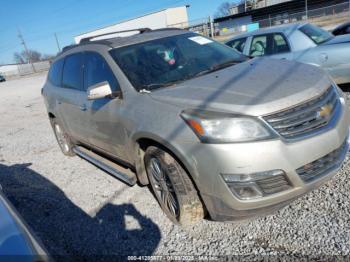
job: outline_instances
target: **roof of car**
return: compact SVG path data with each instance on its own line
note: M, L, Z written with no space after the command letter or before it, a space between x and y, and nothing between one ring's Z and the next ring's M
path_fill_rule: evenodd
M104 45L110 48L114 48L131 45L140 43L153 40L164 38L168 37L182 34L189 33L189 31L181 29L175 28L161 28L163 29L149 30L144 32L122 37L116 37L114 36L110 38L104 36L103 39L97 40L89 39L86 41L81 41L81 43L65 47L61 53L58 56L65 54L69 50L86 45L93 44ZM94 37L99 39L99 36Z
M294 31L308 23L293 23L291 24L281 25L272 27L259 29L254 31L241 34L238 35L234 37L229 40L230 41L234 39L242 38L256 35L263 34L274 33L278 32L282 32L286 34L289 34Z

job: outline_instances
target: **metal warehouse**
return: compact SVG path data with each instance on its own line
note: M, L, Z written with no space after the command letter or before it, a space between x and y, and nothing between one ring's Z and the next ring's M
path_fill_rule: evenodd
M168 8L162 10L147 14L134 18L127 20L105 27L78 35L74 38L76 43L79 43L82 38L94 36L112 32L132 29L139 28L146 28L157 29L167 27L178 24L182 23L183 24L188 23L187 6L182 6L178 7Z

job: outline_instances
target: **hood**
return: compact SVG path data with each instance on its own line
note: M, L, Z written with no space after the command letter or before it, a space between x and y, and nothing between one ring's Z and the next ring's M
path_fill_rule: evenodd
M322 44L321 43L321 47L323 45L329 45L345 43L350 43L350 34L346 34L348 35L342 35L336 36L331 39L328 41Z
M322 94L326 89L330 87L331 83L327 75L322 71L316 67L290 61L264 58L255 58L255 59L206 75L169 87L154 90L150 95L154 99L169 104L177 105L185 109L202 108L200 109L219 111L256 116L268 114L294 106Z

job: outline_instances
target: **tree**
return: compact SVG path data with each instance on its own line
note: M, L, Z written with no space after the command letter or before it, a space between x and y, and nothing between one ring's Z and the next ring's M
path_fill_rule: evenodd
M245 2L245 0L236 0L231 3L229 2L224 2L218 7L216 12L214 16L217 17L221 17L230 15L230 9L232 6L244 4Z
M217 9L216 14L215 12L215 17L221 17L230 15L230 8L232 5L231 3L227 2L223 2Z
M41 53L35 50L28 50L28 54L26 51L19 52L15 52L14 55L14 59L16 63L21 63L36 62L41 61L43 56Z

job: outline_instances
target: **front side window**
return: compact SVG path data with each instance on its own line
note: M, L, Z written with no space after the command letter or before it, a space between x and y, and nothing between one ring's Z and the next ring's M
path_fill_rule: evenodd
M62 85L63 87L72 89L81 90L82 90L81 77L82 60L82 56L81 52L76 54L70 55L65 58L63 70Z
M167 86L196 77L246 60L247 58L229 47L207 38L193 33L186 33L127 46L114 49L110 51L111 55L127 77L131 83L137 90L146 89L152 89Z
M250 51L250 55L254 57L258 56L262 56L266 55L267 39L267 35L262 35L260 36L255 36L252 41Z
M61 86L62 75L62 71L63 67L64 59L60 59L52 64L50 68L49 75L48 73L48 78L51 83L56 86Z
M113 92L119 90L119 86L115 77L112 71L109 66L105 60L100 54L93 52L86 52L84 56L84 80L85 90L92 86L99 83L106 81L108 82Z
M333 37L332 34L316 26L309 24L305 24L307 25L302 26L299 30L312 40L312 41L318 45L323 43L329 40Z
M247 38L240 38L242 39L237 39L229 42L226 44L232 48L236 49L238 52L243 53Z
M270 34L254 36L252 42L250 51L250 55L255 57L256 56L272 55L290 52L290 48L285 37L280 33L268 33Z

